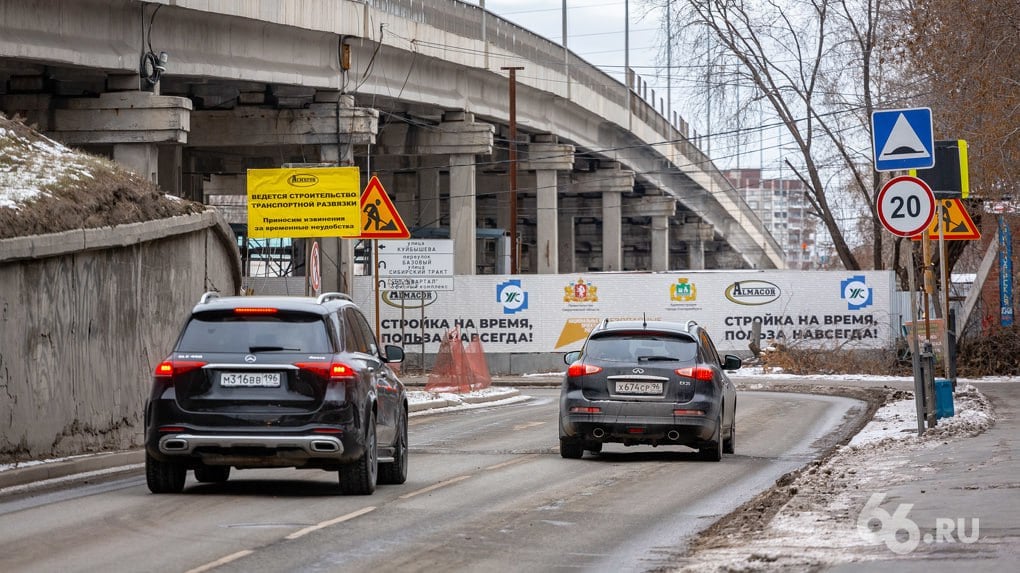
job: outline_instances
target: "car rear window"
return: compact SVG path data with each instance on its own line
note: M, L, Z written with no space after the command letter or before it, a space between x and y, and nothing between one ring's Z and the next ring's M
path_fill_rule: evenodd
M270 352L331 353L331 347L325 324L320 316L306 313L283 313L271 316L203 315L194 315L187 325L177 348L177 352L212 352L235 353Z
M654 360L690 362L696 358L698 345L692 338L667 335L622 333L601 336L589 339L584 351L586 356L598 360L628 362Z

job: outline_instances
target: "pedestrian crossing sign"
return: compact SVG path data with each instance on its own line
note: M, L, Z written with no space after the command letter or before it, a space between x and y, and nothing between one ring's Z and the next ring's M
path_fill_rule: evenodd
M872 113L873 150L876 171L893 171L913 169L925 169L933 167L935 163L933 130L931 110L927 108L915 108L877 111Z
M932 239L938 240L941 225L944 240L977 240L981 238L980 233L972 219L965 209L960 199L953 198L949 199L940 199L936 201L941 204L941 217L934 217L928 229L928 236ZM911 237L915 240L920 240L921 234Z
M410 238L410 233L377 177L373 175L361 197L361 231L360 238L375 239L405 239Z

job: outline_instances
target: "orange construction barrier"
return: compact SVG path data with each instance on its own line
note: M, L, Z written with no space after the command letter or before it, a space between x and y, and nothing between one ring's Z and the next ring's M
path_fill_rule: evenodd
M429 374L425 389L432 392L466 393L491 386L491 378L480 341L475 336L466 350L458 328L447 332L443 339L432 370Z

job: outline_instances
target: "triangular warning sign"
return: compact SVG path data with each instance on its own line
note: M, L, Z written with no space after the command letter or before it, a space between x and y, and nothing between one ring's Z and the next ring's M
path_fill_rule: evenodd
M894 125L878 158L880 160L929 158L931 155L905 116L902 112L897 118Z
M945 240L975 240L980 239L981 235L972 219L965 209L961 199L951 198L949 199L939 199L942 205L942 217L934 217L928 231L929 237L938 240L940 224ZM915 240L920 240L920 234L911 238Z
M388 196L377 177L373 175L361 197L361 238L380 239L405 239L410 238L410 233Z

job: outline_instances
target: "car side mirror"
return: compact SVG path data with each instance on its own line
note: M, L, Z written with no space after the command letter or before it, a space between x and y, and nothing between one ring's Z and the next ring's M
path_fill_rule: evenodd
M580 351L573 351L565 354L563 358L565 364L571 364L575 362L579 359L580 355Z
M385 345L385 356L384 361L388 363L401 363L404 359L404 352L401 347L393 345Z
M725 355L724 358L723 369L728 371L733 370L739 369L742 365L742 360L738 357L734 355Z

